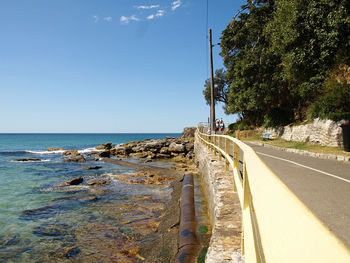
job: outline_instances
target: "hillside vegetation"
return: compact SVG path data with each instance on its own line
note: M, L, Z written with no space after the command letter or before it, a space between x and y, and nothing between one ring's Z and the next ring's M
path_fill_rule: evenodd
M224 61L225 69L217 70L215 76L215 99L224 103L225 113L241 115L240 126L262 126L269 127L287 124L317 117L335 120L350 119L350 0L344 0L249 0L233 18L222 33L221 38L221 55ZM206 80L203 93L208 104L210 103L210 82Z

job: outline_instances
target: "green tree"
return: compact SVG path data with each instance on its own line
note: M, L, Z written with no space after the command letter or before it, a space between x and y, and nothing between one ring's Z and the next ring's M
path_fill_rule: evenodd
M293 97L293 103L296 119L301 119L305 118L306 109L321 95L324 88L325 81L333 68L340 60L344 58L344 51L349 49L349 30L347 20L349 16L349 0L276 0L276 10L274 15L274 19L267 24L265 30L265 35L271 43L271 52L278 54L281 58L282 73L281 76L283 81L288 84L288 88Z
M348 110L344 105L350 104L347 94L348 87L343 83L342 96L335 95L340 91L339 85L327 85L328 79L332 79L336 68L345 65L350 65L350 0L344 0L249 0L233 18L222 33L221 40L221 53L226 69L225 76L228 89L225 100L227 113L239 113L244 122L249 125L259 125L272 126L281 125L305 118L307 110L312 108L312 116L331 116L332 106L338 117L340 111ZM323 105L328 110L322 111L319 105Z
M222 34L221 41L221 54L224 59L224 63L227 68L227 79L231 83L228 95L228 111L231 113L240 113L250 124L259 125L263 124L265 115L271 112L282 111L280 112L288 111L288 100L289 96L288 91L283 84L280 75L281 70L279 66L281 62L280 56L270 51L270 43L264 34L265 25L272 20L275 9L274 1L260 1L251 2L249 0L246 5L242 7L242 12L230 22ZM276 114L270 115L275 116Z
M225 105L222 106L227 114L227 106L228 98L227 100L229 85L226 75L226 73L222 68L215 71L214 82L214 95L215 105L217 102L221 102ZM205 99L207 104L210 105L211 103L211 80L210 78L205 81L203 93Z

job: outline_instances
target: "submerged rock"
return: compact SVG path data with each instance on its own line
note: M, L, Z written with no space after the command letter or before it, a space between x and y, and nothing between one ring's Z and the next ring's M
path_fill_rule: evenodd
M138 262L135 258L143 258L139 255L138 255L140 243L132 238L128 233L121 232L117 226L106 223L100 223L96 222L94 223L86 224L76 232L77 241L76 244L77 247L93 247L99 253L95 253L89 262L123 262L127 263ZM81 251L83 257L85 251Z
M100 179L94 179L89 181L88 180L87 185L92 186L104 186L110 183L110 180Z
M57 205L51 205L42 207L35 209L31 209L23 211L19 218L23 220L37 220L45 218L49 218L54 216L61 211L62 207L60 205L56 204Z
M37 236L48 236L53 237L64 236L70 233L68 231L66 228L67 228L67 225L42 225L34 228L33 233L34 234Z
M85 202L96 201L100 199L96 196L89 196L87 197L86 197L79 199L79 202Z
M20 239L20 238L19 234L7 234L9 235L1 236L0 237L0 246L10 246L19 244L21 240Z
M65 257L67 258L71 258L76 256L81 253L81 249L77 247L72 247L74 248L71 248L66 252Z
M122 174L118 176L118 180L122 181L126 183L133 184L155 185L161 186L162 185L166 185L175 180L171 178L166 176L163 176L157 173L149 171L141 171L134 174Z

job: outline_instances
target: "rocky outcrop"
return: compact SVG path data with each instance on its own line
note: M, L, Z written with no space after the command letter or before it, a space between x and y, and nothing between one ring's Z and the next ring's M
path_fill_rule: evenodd
M184 144L175 142L173 142L169 145L168 150L169 152L178 153L180 153L185 152L186 148Z
M196 131L196 127L187 127L185 128L184 129L182 135L182 137L186 138L193 137L194 137Z
M110 150L111 155L126 158L134 156L139 158L154 159L165 159L170 158L181 155L182 156L191 159L193 158L193 151L194 147L193 143L193 139L189 138L177 138L167 137L166 139L137 141L135 141L124 144L117 148Z
M100 145L95 147L97 150L108 150L112 149L113 145L112 147L112 143L108 142L109 143L104 143Z
M341 147L343 143L342 130L340 126L341 122L336 122L329 120L322 120L317 118L312 123L303 125L291 126L287 126L275 128L271 128L265 129L264 133L269 133L271 138L277 138L279 137L289 141L309 142L313 143L317 143L326 146Z

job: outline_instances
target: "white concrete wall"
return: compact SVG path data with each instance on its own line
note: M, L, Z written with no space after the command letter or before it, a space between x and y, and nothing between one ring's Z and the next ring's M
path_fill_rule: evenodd
M341 122L336 122L328 120L315 119L313 123L304 125L292 126L287 126L275 128L271 128L265 129L264 133L270 133L270 138L277 138L279 137L289 141L310 142L314 143L318 143L325 146L342 147L343 143L342 130L340 126Z

